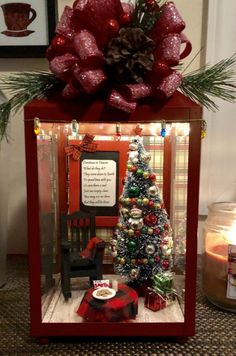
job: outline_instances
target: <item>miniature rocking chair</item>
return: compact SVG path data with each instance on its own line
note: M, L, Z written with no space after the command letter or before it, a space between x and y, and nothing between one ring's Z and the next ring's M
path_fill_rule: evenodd
M62 214L61 219L61 286L63 295L66 301L71 297L71 285L70 278L79 277L90 276L90 282L92 285L93 280L102 279L102 264L105 247L105 243L102 239L95 237L95 214L80 211L69 214Z

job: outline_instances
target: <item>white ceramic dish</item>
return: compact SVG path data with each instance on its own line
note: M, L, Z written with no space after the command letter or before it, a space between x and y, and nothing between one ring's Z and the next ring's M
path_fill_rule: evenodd
M99 288L95 290L94 290L92 294L94 298L101 300L107 300L113 298L115 296L116 292L114 289L106 287L101 287L103 288ZM109 293L105 294L106 290Z

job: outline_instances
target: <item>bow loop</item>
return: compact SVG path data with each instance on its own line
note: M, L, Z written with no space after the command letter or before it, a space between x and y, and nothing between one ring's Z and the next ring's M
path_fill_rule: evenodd
M84 138L83 139L80 144L75 144L65 147L65 152L67 156L73 156L71 157L75 160L79 160L80 157L82 152L95 152L97 149L97 144L93 142L94 138L94 136L90 134L85 134Z

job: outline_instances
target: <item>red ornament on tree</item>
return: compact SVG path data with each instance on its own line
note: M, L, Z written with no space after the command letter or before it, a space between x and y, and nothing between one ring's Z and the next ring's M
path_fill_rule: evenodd
M134 234L137 238L138 237L141 236L141 231L140 230L136 230Z
M149 205L150 208L153 208L154 206L154 201L150 200L148 205Z
M156 224L157 222L157 218L154 214L150 214L146 216L145 215L144 222L147 226L152 226Z
M137 166L132 166L131 171L131 172L135 173L137 170L138 169Z
M149 179L153 181L157 180L156 179L156 176L153 172L151 175L150 173Z
M134 205L136 204L136 198L131 198L130 201L131 204Z
M162 266L164 269L168 269L169 267L169 260L165 260L162 262Z

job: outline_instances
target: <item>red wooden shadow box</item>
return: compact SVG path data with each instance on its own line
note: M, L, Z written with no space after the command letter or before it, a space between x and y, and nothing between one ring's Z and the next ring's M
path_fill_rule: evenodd
M28 230L29 254L30 304L31 326L31 335L38 338L42 341L50 337L61 336L120 336L177 337L183 339L195 334L195 307L198 206L200 159L201 127L201 107L176 91L174 96L166 102L161 104L152 99L142 101L134 114L128 115L117 110L108 109L101 98L88 98L68 103L59 96L47 101L42 100L34 101L26 105L24 109L27 181ZM82 322L78 320L55 320L45 319L44 310L60 275L60 253L59 249L60 231L59 222L56 218L56 225L52 231L53 237L52 241L53 265L51 270L52 278L45 291L45 278L42 271L43 250L42 245L42 228L41 219L45 209L48 210L53 195L53 214L59 217L61 212L73 210L78 207L80 191L79 184L72 188L73 192L69 192L68 177L68 164L65 158L64 148L67 144L65 133L74 118L81 124L98 126L103 123L115 126L118 123L133 126L137 124L143 125L148 131L151 125L165 121L167 125L175 125L179 123L187 123L189 128L187 161L186 212L185 241L186 253L184 257L184 273L180 273L184 280L182 289L185 293L181 308L183 315L182 320L161 320L161 311L155 312L154 319L125 322L100 323L94 322ZM173 215L176 207L172 203L173 190L175 187L172 169L174 163L169 160L174 154L164 150L169 145L164 143L163 194L168 212ZM49 150L52 154L53 159L48 160L47 174L48 178L41 179L43 167L47 166L39 152L39 139L34 132L34 118L40 119L42 140L46 142L49 135ZM97 217L97 223L102 225L107 217ZM117 217L112 217L107 224L111 225L115 223ZM79 180L79 168L72 179ZM122 163L125 156L125 149L121 149ZM121 179L125 169L123 165L119 179ZM123 188L119 180L119 193ZM165 138L166 142L172 142L170 138ZM102 149L106 149L104 142ZM178 274L178 266L175 273Z

